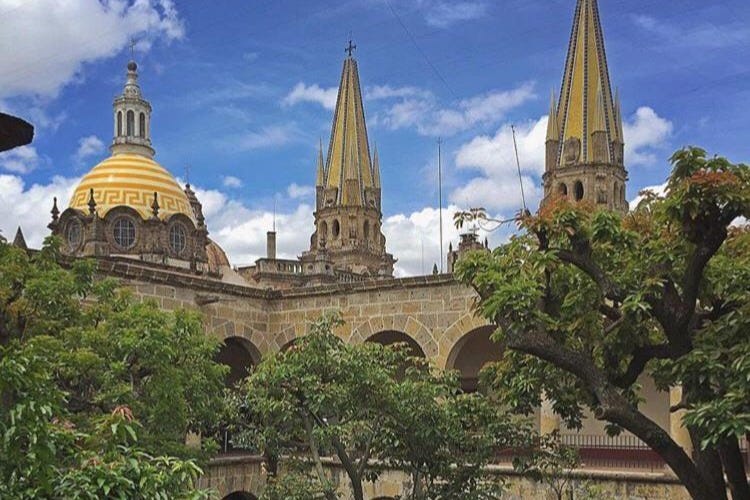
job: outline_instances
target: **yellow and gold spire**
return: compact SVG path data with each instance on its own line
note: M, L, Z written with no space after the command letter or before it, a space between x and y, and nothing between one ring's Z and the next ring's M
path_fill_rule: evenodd
M628 210L626 195L627 172L624 167L624 144L622 120L618 95L613 99L597 0L577 0L573 25L558 102L552 94L545 146L544 204L554 197L566 197L576 202L583 202L623 213Z
M366 188L375 188L366 125L357 64L352 55L355 46L350 43L348 50L349 54L344 63L334 116L325 174L325 189L337 189L336 204L360 206L364 204Z
M563 166L567 163L590 163L601 159L595 157L592 136L597 131L606 131L607 163L617 163L615 149L612 145L618 138L618 131L621 127L614 105L597 0L578 0L558 106L556 112L559 134L558 138L563 154L558 155L557 164Z

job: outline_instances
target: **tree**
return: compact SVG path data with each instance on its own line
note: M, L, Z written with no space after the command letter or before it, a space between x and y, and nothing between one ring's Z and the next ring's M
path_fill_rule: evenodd
M272 484L307 484L328 499L336 498L335 487L325 469L324 455L332 453L346 472L355 500L363 499L363 482L375 480L383 466L402 469L412 477L412 490L407 498L421 499L476 498L498 498L491 493L499 487L485 473L484 467L515 433L509 419L495 409L481 395L459 395L456 375L437 372L419 360L410 358L407 345L383 346L377 343L345 344L330 331L341 324L336 317L328 316L313 324L309 334L298 339L290 349L264 360L247 379L240 400L234 399L238 424L247 441L255 443L268 458L289 455L298 458L311 473L292 483L278 478L274 462L268 467Z
M480 296L479 312L499 327L494 338L507 352L494 377L497 392L506 404L528 411L546 394L554 403L554 409L570 427L579 426L585 406L613 432L624 429L636 435L664 459L695 499L726 499L727 482L734 498L750 498L737 439L750 432L750 406L750 344L747 339L750 323L750 231L730 226L738 217L750 215L750 167L718 157L708 158L703 150L689 147L674 154L665 197L648 195L634 211L623 217L561 198L549 202L534 216L524 214L519 217L522 233L489 254L476 253L463 259L456 268L460 278L474 287ZM638 378L643 374L652 375L662 390L681 385L684 400L671 411L684 409L695 452L690 456L664 430L638 410Z
M79 486L82 498L95 469L111 475L101 480L110 490L123 492L124 497L156 498L161 487L178 495L187 490L199 468L192 459L202 457L211 449L199 450L185 446L185 434L215 428L226 368L212 361L219 344L205 334L198 315L183 311L163 312L153 303L138 303L112 280L95 278L95 263L77 260L61 266L57 240L49 239L41 251L32 254L0 243L0 364L6 375L0 377L0 428L6 441L3 457L16 457L2 473L9 484L42 492L39 496L53 496L58 487L71 494ZM111 421L121 409L128 422L116 426ZM135 480L137 489L122 489ZM107 496L100 490L90 498ZM175 454L188 460L170 457Z

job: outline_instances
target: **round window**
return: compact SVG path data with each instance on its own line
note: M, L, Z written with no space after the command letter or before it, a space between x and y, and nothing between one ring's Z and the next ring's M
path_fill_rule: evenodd
M184 227L180 224L175 224L170 227L169 237L170 247L174 253L179 254L183 252L186 246L186 233Z
M121 248L128 249L135 245L136 233L135 225L131 219L127 217L121 217L116 219L113 226L113 235L115 243Z
M82 230L81 223L77 220L72 220L68 225L66 232L66 238L69 249L73 250L77 249L81 242L82 236Z

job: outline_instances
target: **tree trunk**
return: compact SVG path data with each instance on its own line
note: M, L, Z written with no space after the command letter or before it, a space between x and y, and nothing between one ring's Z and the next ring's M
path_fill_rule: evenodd
M719 447L719 452L724 469L726 473L733 500L750 500L750 486L748 483L744 462L737 438L724 440Z

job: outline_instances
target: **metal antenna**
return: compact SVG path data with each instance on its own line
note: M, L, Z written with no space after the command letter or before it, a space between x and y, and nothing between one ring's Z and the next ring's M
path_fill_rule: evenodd
M276 216L277 204L277 200L275 196L274 198L273 218L272 227L272 229L275 234L276 231Z
M189 164L184 167L185 171L185 177L187 186L190 186L190 166Z
M442 138L439 137L437 141L438 147L438 170L439 192L439 227L440 249L440 272L443 273L443 262L444 258L443 247L443 213L442 190L442 167L441 154Z
M523 209L524 207L524 212L528 212L525 200L524 189L519 156L516 138L515 128L514 125L511 125L516 160L519 180L522 199Z

